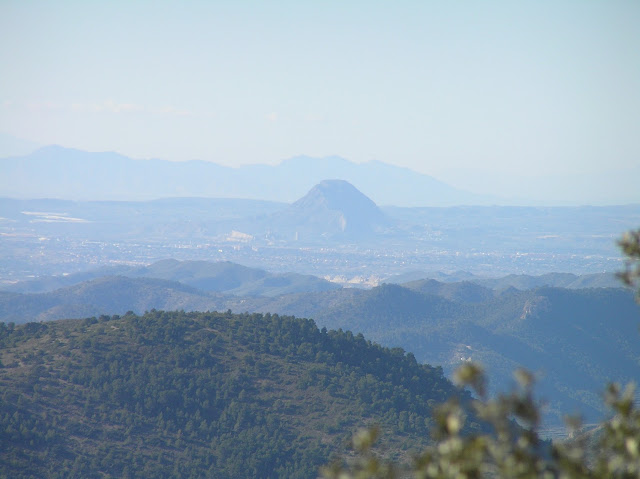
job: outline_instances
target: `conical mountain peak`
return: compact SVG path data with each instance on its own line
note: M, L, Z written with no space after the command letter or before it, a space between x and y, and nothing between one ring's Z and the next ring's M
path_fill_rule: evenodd
M374 211L381 214L373 201L348 182L343 180L324 180L315 186L303 197L294 203L292 207L299 208L314 208L319 207L337 211L356 210L363 210Z
M289 224L295 223L295 229L305 236L327 235L331 236L346 234L350 236L362 236L379 229L386 223L386 218L374 202L350 183L343 180L324 180L315 186L303 197L291 205L286 214Z

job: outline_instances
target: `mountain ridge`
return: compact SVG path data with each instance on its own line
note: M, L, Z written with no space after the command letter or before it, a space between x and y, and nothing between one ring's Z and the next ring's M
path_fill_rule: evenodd
M19 198L45 197L78 200L146 200L168 197L192 196L238 198L291 202L302 196L317 183L329 177L348 181L373 199L378 204L392 204L400 206L443 206L457 204L493 204L496 199L459 190L430 176L380 162L354 163L339 157L316 158L308 157L294 157L274 166L255 164L233 168L201 160L174 162L156 159L135 160L115 152L88 152L56 146L46 146L24 156L0 159L0 189L5 196ZM92 166L91 172L86 168L89 161Z
M412 352L418 360L441 365L448 374L464 361L472 360L484 363L492 380L492 390L503 390L510 387L513 369L524 367L543 374L539 389L549 405L545 416L554 424L560 424L563 414L581 412L589 420L598 420L604 412L599 397L601 385L607 380L627 381L640 375L637 359L640 353L635 341L640 315L631 291L620 288L569 289L553 287L543 287L522 291L511 286L503 290L494 290L470 282L448 283L421 281L403 286L390 284L370 289L336 289L328 291L298 292L273 296L237 296L197 290L180 283L150 278L106 277L48 293L23 294L0 291L0 320L20 322L108 314L141 313L153 309L209 310L284 314L313 318L320 327L355 331L389 347L397 346Z
M270 296L305 291L321 291L341 288L336 284L315 276L295 273L272 273L256 268L252 268L228 261L205 261L165 259L143 266L128 266L124 265L98 268L93 270L61 276L47 276L0 287L0 291L15 293L50 293L61 288L70 287L83 282L95 280L100 278L117 276L134 278L149 278L173 282L210 293L223 293L231 295Z
M283 211L274 214L268 226L277 232L290 232L295 231L295 237L299 239L309 239L328 236L348 237L353 239L366 237L381 229L391 222L372 200L346 180L322 180L308 191L306 195L296 201Z

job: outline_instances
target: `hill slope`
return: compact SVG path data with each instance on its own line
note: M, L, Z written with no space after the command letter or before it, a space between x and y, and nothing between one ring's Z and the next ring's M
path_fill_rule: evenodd
M166 259L145 266L135 267L122 265L95 269L89 271L61 276L49 276L2 286L3 291L18 293L50 293L56 290L107 276L125 276L129 278L150 278L176 282L207 292L255 296L274 296L283 294L314 291L326 291L340 288L340 286L315 276L292 273L277 274L227 261L212 262L208 261L181 261ZM174 309L167 305L153 304L146 309ZM110 313L119 312L110 309ZM137 310L136 306L128 309Z
M353 239L362 239L383 228L389 221L372 200L363 194L351 184L342 180L325 180L314 186L305 196L295 202L288 208L273 215L268 227L279 233L290 232L295 234L296 239L310 239L324 237L347 237Z
M362 333L373 340L390 347L398 346L414 353L419 361L441 365L448 374L466 360L478 361L486 367L490 378L492 392L508 389L512 384L512 372L520 366L540 374L538 391L547 403L546 419L549 424L561 424L564 414L582 413L588 421L600 420L605 412L601 399L602 389L608 381L626 382L640 377L640 349L637 327L640 322L640 311L630 291L619 288L599 288L575 290L545 287L522 292L512 287L499 293L467 282L446 284L427 281L412 283L413 290L395 285L385 285L369 290L348 290L245 301L231 300L226 303L231 310L249 310L283 312L311 317L321 326L348 329Z
M129 310L139 313L155 308L177 308L187 310L227 310L285 314L313 318L320 326L353 330L389 347L399 346L414 353L419 361L442 365L446 373L450 373L462 362L469 359L481 362L487 367L494 391L509 389L514 368L525 367L541 374L539 390L548 403L547 418L550 424L562 424L563 414L581 412L589 421L600 420L604 411L600 398L604 384L609 381L625 382L640 377L640 350L637 327L640 322L640 312L630 291L619 288L598 288L574 290L546 287L522 292L512 287L500 292L467 282L446 284L433 281L418 281L406 286L385 285L369 290L343 289L329 291L287 294L272 297L226 296L194 289L179 283L143 278L105 278L44 294L24 295L0 292L0 320L17 322L104 314L123 314Z
M24 323L26 318L37 321L46 321L65 318L79 318L103 314L123 314L128 311L141 312L151 309L173 309L202 310L215 309L220 296L204 292L177 282L151 278L130 278L122 276L105 276L50 292L38 294L29 293L25 294L0 292L0 320L7 322Z
M399 349L384 349L348 332L319 330L312 321L287 317L209 313L169 313L153 311L141 317L132 315L30 324L14 328L0 323L0 457L0 476L16 478L37 477L118 477L315 478L318 466L327 463L333 453L341 452L348 435L361 426L378 422L385 431L391 452L402 457L406 446L420 447L428 436L432 403L460 394L437 368L418 364L413 356ZM478 428L472 416L468 427Z
M542 288L524 292L511 289L481 302L461 301L384 286L362 294L351 301L324 308L311 314L318 324L336 328L348 327L388 346L399 346L413 352L420 361L442 365L448 374L465 361L472 360L484 364L492 381L492 391L507 390L511 385L513 369L523 367L540 374L538 391L547 404L546 413L548 422L562 424L563 414L581 413L590 421L602 419L603 409L601 396L604 385L610 381L626 382L640 378L640 350L637 327L640 322L640 310L635 303L631 292L621 289L596 289L570 290L559 288ZM467 297L477 301L478 290ZM453 293L448 286L442 290L448 295Z

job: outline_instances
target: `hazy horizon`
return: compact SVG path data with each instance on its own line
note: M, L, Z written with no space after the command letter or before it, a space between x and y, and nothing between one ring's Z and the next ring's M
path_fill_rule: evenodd
M93 4L6 1L0 5L0 24L4 41L0 45L0 61L8 67L0 79L0 132L36 146L53 144L89 151L114 151L133 158L156 158L177 161L198 159L224 165L274 164L299 155L322 157L336 155L358 164L374 160L413 170L474 193L572 203L602 204L640 202L635 182L640 173L640 61L635 51L640 41L640 4L629 2L585 3L576 1L519 3L493 1L477 4L402 1L387 5L330 2L325 4L205 2L191 1L178 5L146 2Z

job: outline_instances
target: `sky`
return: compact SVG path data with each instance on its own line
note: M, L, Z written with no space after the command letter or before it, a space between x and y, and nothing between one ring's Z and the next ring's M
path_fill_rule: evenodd
M297 155L321 156L338 155L355 162L375 160L410 168L473 192L573 199L617 196L640 202L636 187L640 172L640 11L639 1L365 1L181 1L0 1L0 133L43 145L54 144L91 151L115 151L136 158L157 158L180 161L198 159L231 166L259 163L274 164Z

